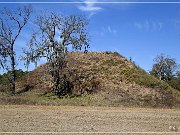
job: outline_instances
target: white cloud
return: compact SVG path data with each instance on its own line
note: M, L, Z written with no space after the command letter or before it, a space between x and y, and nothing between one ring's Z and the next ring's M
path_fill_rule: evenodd
M89 17L93 16L95 14L99 11L103 9L103 8L99 6L94 2L98 2L98 0L84 0L84 3L78 7L79 10L84 11L89 13Z
M103 8L96 6L95 5L95 4L90 3L86 3L86 5L84 6L79 6L79 9L83 11L91 11L89 12L96 11L94 12L101 10Z
M109 7L113 8L111 7L117 8L118 5L118 9L127 9L125 8L129 7L130 4L126 3L122 4L112 4L114 5L109 4L105 3L107 4L101 4L104 2L111 2L111 0L81 0L83 3L84 4L80 4L78 7L78 9L84 12L85 12L89 13L89 17L93 16L95 14L100 11L104 9L105 8L101 6L107 5L106 6L106 8ZM114 2L125 2L128 0L112 0ZM135 0L131 0L129 1L133 1Z
M141 22L136 22L135 21L134 26L140 30L144 30L152 32L156 31L160 31L163 27L163 23L161 21L151 20L146 19L145 21Z

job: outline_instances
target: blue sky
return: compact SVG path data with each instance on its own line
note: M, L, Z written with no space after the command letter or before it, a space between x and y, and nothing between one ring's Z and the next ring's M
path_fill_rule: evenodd
M151 69L153 62L153 58L159 54L163 53L172 57L175 58L178 63L180 63L180 4L176 3L177 4L137 4L127 4L118 3L120 4L90 3L86 3L90 1L93 2L106 2L109 0L78 0L83 3L75 4L32 4L32 5L34 11L30 21L23 30L22 33L17 40L15 44L17 53L17 59L21 53L23 48L26 44L29 39L33 29L37 28L33 23L34 17L44 11L48 12L52 11L58 13L68 15L74 14L86 16L89 20L89 24L88 28L90 39L91 37L90 47L89 51L116 51L124 56L129 59L131 57L135 63L147 71ZM0 8L1 10L5 7L13 9L19 6L23 6L25 4L0 4ZM18 62L17 68L24 68L23 62ZM167 1L169 0L159 0L159 2ZM31 71L35 66L30 66ZM145 3L149 0L144 0ZM134 2L136 0L129 0ZM40 64L44 62L41 60ZM156 0L150 0L153 1L158 1Z

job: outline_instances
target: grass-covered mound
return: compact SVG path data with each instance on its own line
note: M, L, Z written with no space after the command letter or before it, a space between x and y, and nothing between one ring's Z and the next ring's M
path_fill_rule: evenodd
M43 65L19 79L17 83L17 90L22 96L27 102L47 104L51 104L76 105L93 105L114 106L129 105L135 106L162 106L166 107L177 106L180 100L180 92L172 88L166 83L155 78L147 73L142 69L129 61L125 58L117 53L107 52L89 52L85 54L83 53L70 53L67 58L68 62L68 69L74 72L76 76L69 79L72 84L71 94L68 97L60 99L52 94L51 93L51 89L50 76L44 78L44 72L46 69L46 65ZM26 91L29 92L22 93Z

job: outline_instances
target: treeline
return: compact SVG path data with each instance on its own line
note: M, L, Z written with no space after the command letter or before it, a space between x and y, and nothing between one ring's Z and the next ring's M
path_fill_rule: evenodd
M167 56L163 54L158 55L154 60L154 62L151 72L150 70L150 74L154 76L160 80L162 80L166 82L172 87L175 89L179 90L180 92L180 66L176 61L175 59L170 57L171 56Z
M11 84L11 78L10 80L11 77L11 73L12 75L11 71L8 71L8 72L1 74L0 75L0 91L3 92L9 93L7 92L11 91L10 87L9 87ZM24 71L20 69L16 70L15 71L16 79L18 79L27 74L28 72L29 71Z
M9 71L6 73L0 74L0 85L10 85L10 80L9 79L12 73ZM17 69L19 70L15 70L16 79L20 78L28 73L28 71L24 71L21 69Z

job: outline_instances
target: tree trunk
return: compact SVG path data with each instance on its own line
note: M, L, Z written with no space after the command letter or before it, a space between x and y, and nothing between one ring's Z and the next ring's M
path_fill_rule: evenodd
M11 60L11 80L12 86L11 91L14 96L15 93L15 82L16 78L15 71L15 61L13 48L10 50L12 51Z

